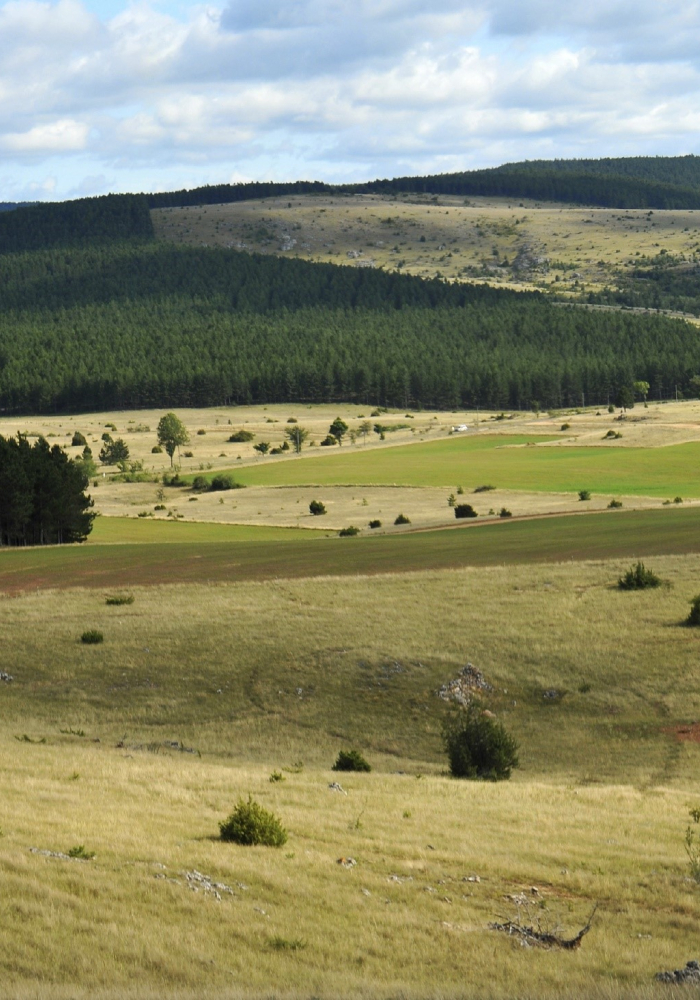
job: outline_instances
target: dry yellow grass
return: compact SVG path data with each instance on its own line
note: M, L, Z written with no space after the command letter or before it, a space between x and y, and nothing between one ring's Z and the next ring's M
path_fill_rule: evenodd
M574 207L509 199L440 196L437 205L432 196L298 196L196 208L156 209L152 214L157 236L179 243L203 244L358 266L396 268L428 278L439 274L451 279L482 280L519 287L554 286L560 291L602 288L610 282L610 269L633 267L641 254L655 256L661 251L693 258L700 238L700 214L690 210L666 211L626 210ZM546 271L536 262L547 259L550 269Z

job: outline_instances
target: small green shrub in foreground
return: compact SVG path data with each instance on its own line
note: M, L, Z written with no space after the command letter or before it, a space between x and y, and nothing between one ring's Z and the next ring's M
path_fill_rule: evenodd
M411 523L409 518L401 512L396 518L394 522L395 525L407 524Z
M461 712L445 725L443 733L445 747L449 760L451 773L454 777L497 781L510 779L512 769L519 766L518 746L514 738L508 734L500 721L483 713L478 706L470 705L465 711Z
M698 594L690 601L691 609L685 623L690 626L700 626L700 594Z
M371 767L359 751L355 750L346 751L341 750L332 768L333 771L346 771L367 772L371 772Z
M580 501L586 501L591 499L591 495L590 491L586 489L579 490L578 496Z
M309 510L312 515L318 516L326 514L326 508L323 502L316 500L312 500L309 505Z
M353 537L359 534L360 530L357 526L351 525L340 530L338 533L340 537Z
M82 860L92 860L95 856L95 852L90 852L82 845L78 845L69 849L67 853L69 857Z
M381 528L382 524L381 520L377 519L374 519L369 522L369 527L372 529Z
M81 634L81 642L85 644L98 644L104 641L103 633L97 630L87 630Z
M249 796L247 802L240 799L231 815L219 824L220 836L223 841L232 842L248 846L257 845L279 847L285 844L287 840L287 833L280 821L274 814L266 810Z
M454 509L455 518L473 518L478 516L471 504L457 504Z
M134 603L134 596L129 594L130 595L115 595L106 597L105 604L109 606L115 606L130 605Z
M640 560L624 574L618 581L618 585L619 589L627 590L655 588L661 585L661 579L652 571L646 568Z
M227 474L218 474L213 476L209 487L209 491L219 491L243 488L243 484L236 482L233 477Z

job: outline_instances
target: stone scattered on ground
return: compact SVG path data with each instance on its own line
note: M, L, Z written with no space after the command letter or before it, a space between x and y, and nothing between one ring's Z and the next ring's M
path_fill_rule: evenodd
M493 690L492 686L486 680L481 671L468 662L460 671L457 677L441 686L437 693L440 698L446 701L455 701L459 704L466 706L470 703L473 691L480 691L488 692Z
M692 960L687 962L686 966L682 969L661 972L656 974L655 979L660 982L679 984L685 983L696 984L700 983L700 963L696 960Z
M357 862L354 858L350 857L342 857L336 860L338 864L345 868L350 869L356 866Z
M338 782L333 782L328 785L329 790L335 791L347 795L347 793Z
M0 681L8 683L13 681L13 676L3 671L0 671Z
M63 860L84 862L90 860L90 859L83 857L74 857L65 853L30 847L29 849L30 853L36 854L41 856L54 858Z

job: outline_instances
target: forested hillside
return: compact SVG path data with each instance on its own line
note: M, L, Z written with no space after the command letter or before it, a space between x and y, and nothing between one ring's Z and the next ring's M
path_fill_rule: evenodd
M101 197L82 199L60 203L44 203L21 207L0 213L0 254L62 246L76 246L134 238L147 239L154 237L147 199L140 195L108 195Z
M487 169L435 175L402 177L355 184L329 185L321 182L255 183L210 186L196 189L147 195L151 208L228 203L250 199L310 193L343 194L365 193L406 194L410 193L521 198L618 208L700 209L700 156L678 157L640 157L581 160L524 161Z
M152 242L0 255L0 407L7 412L260 402L347 400L394 406L526 408L536 401L547 407L594 403L604 404L635 379L650 381L652 396L667 395L676 383L683 387L700 368L696 329L671 320L556 308L539 297L478 286L456 285L367 269L346 268L204 248L178 247Z

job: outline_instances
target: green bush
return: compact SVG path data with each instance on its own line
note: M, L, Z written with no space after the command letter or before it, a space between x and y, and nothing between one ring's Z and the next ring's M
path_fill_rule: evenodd
M361 530L357 527L352 525L342 529L338 532L339 537L352 537L358 535Z
M591 495L590 491L586 489L583 489L578 492L578 496L580 501L586 501L591 499Z
M449 760L451 774L455 777L495 781L510 779L512 769L519 767L518 745L497 719L485 714L477 705L471 705L445 725L443 733L445 747Z
M104 641L103 633L97 630L87 630L81 634L81 642L85 644L98 644Z
M512 517L512 512L508 509L506 507L502 507L499 513L499 518L508 518Z
M473 518L478 516L471 504L459 504L454 507L455 518Z
M337 438L329 434L320 442L321 446L333 446L338 444Z
M258 845L279 847L285 844L287 840L287 832L281 824L280 820L272 813L266 810L249 796L247 802L240 798L231 816L219 824L220 836L223 841L233 842L244 845Z
M326 514L326 508L322 501L316 500L312 500L309 505L309 510L312 515L318 516Z
M371 767L360 752L356 750L351 750L347 751L341 750L332 768L333 771L342 771L371 772Z
M382 524L381 520L377 519L374 519L369 522L369 527L372 529L381 528Z
M212 478L209 488L210 491L220 491L243 488L243 484L236 482L231 475L220 473L212 477Z
M405 515L401 512L396 518L394 522L395 525L410 524L410 519Z
M691 609L685 623L691 626L700 626L700 595L697 595L690 601Z
M618 589L629 590L653 588L660 586L662 581L654 572L646 568L640 560L624 574L618 581Z
M83 845L76 845L68 850L67 854L71 858L83 860L92 860L95 856L95 852L88 851Z
M152 447L151 452L153 454L162 454L163 450L163 449L160 445L156 445Z
M80 431L75 431L73 435L71 443L73 447L82 446L87 446L87 441L84 435Z
M476 493L491 491L495 490L495 486L487 484L485 484L475 488L473 492Z
M105 601L106 605L113 606L117 606L130 605L134 603L134 596L129 594L130 595L115 595L106 597Z
M249 442L253 440L255 436L252 432L242 429L233 433L227 440L232 443Z
M612 499L607 506L608 506L608 509L620 509L623 505L622 501L616 499Z
M194 491L201 492L205 491L209 489L209 485L208 481L205 476L199 475L195 476L192 482L192 488Z

